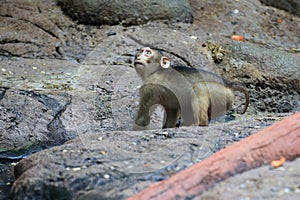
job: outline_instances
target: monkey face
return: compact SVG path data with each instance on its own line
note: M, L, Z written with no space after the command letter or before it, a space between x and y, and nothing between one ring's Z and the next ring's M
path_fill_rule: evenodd
M165 69L170 67L170 63L169 58L163 56L158 50L149 48L150 47L145 47L141 49L140 49L136 55L134 61L134 66L137 73L141 76L142 80L144 80L149 76L155 72L159 70Z
M151 61L151 60L154 55L154 53L152 49L148 47L143 47L145 48L140 49L136 55L135 58L134 63L135 67L138 65L146 65L152 62Z
M157 60L160 60L161 56L158 52L148 47L143 47L145 48L140 49L136 55L135 57L134 64L135 69L137 73L141 76L142 80L143 80L153 73L159 69L159 61Z

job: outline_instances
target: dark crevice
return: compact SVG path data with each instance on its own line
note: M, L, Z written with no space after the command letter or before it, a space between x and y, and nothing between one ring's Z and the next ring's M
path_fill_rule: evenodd
M36 43L29 41L21 41L17 39L10 40L6 39L4 39L0 41L0 44L19 44L17 43L24 44L30 44L35 45L39 47L45 47L41 44Z
M55 34L50 31L35 23L29 22L31 23L38 28L42 30L47 33L53 37L57 38L58 40L59 38L59 37L55 35Z
M49 30L48 30L44 28L40 25L31 21L25 19L21 19L24 21L31 24L39 29L40 29L45 32L49 34L51 36L58 39L60 38L57 36Z
M55 47L55 50L58 55L62 57L63 57L63 53L61 52L61 48L59 47Z
M61 109L54 115L53 119L47 126L47 128L49 132L49 138L53 138L53 141L56 142L52 145L59 145L69 140L69 138L66 138L66 134L67 130L65 130L65 128L60 119L61 116L72 102L72 96L69 96L67 103L61 107ZM55 137L57 136L61 136L61 139L59 140L58 141Z
M1 101L4 97L6 92L9 88L7 87L0 87L0 99Z
M39 13L42 13L42 10L39 4L41 3L39 3L38 2L36 6Z
M2 49L0 49L0 54L1 56L10 57L22 57L20 55L16 54L14 54L6 50Z
M33 91L27 91L21 90L20 93L24 95L29 96L34 99L43 104L48 109L52 111L52 113L53 119L49 122L47 126L47 130L49 131L48 136L52 142L49 144L48 142L45 146L49 147L50 146L60 145L68 140L68 138L66 138L66 131L60 119L60 117L71 103L72 101L72 96L71 96L67 94L63 95L67 97L67 102L63 105L57 101L57 100L46 95L37 93Z
M13 16L11 15L5 14L7 15L1 15L0 13L0 17L4 17L13 18Z

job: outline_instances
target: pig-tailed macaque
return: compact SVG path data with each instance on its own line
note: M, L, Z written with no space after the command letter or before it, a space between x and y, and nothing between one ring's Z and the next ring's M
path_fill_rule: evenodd
M134 59L134 66L136 71L143 81L143 85L140 89L140 98L138 111L133 130L146 129L150 122L150 110L153 106L158 104L164 107L165 111L164 121L162 128L171 128L175 126L181 116L181 126L207 126L210 120L220 116L225 115L226 111L231 108L234 97L233 91L237 90L245 94L245 103L244 108L241 114L246 112L249 102L249 95L245 87L238 83L230 82L215 74L206 71L188 67L178 66L171 67L169 58L164 56L159 50L152 49L148 47L143 47L136 55Z

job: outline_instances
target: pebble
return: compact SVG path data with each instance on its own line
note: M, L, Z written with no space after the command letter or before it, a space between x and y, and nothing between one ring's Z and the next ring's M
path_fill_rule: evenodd
M165 131L163 132L162 133L162 134L167 136L169 133Z
M76 167L71 169L74 171L80 171L82 169L80 167Z
M109 179L110 177L110 175L109 174L105 174L103 177L106 179Z
M99 153L102 155L106 155L108 153L105 151L100 151Z
M237 14L239 13L239 10L236 9L232 11L232 13Z
M284 192L286 193L290 193L291 191L291 189L289 188L284 188Z
M135 147L137 144L137 142L132 142L132 143Z
M102 141L103 139L103 137L98 137L98 141Z

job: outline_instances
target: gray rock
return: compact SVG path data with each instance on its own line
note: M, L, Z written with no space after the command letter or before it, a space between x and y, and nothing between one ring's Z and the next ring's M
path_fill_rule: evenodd
M295 200L299 198L299 189L297 189L297 176L300 172L300 158L296 158L293 162L285 162L284 167L280 168L274 169L269 166L265 166L245 172L239 175L239 179L233 177L226 180L218 184L214 187L205 192L197 198L193 200L210 199L214 199L215 194L222 194L222 199L271 199L275 200L284 199ZM233 188L235 192L232 192Z
M114 0L109 1L103 0L58 0L58 1L65 13L75 20L76 20L80 23L89 24L100 25L104 24L115 25L121 24L122 25L133 25L147 23L145 22L156 20L167 20L173 22L183 22L192 23L193 19L192 11L188 0L142 0L138 1Z
M243 123L237 121L225 124L215 124L208 127L184 127L179 129L157 130L139 132L117 131L100 132L95 134L83 135L72 140L61 146L52 148L32 155L24 159L17 164L14 171L16 179L11 190L12 199L16 200L25 198L33 199L124 199L136 193L152 183L163 180L169 177L173 174L209 156L214 152L225 147L236 140L234 132L237 130L243 130L243 133L251 134L257 131L257 126L264 127L274 120L270 119L263 122L258 120L249 119L243 121Z
M277 8L282 9L300 17L300 1L298 0L286 0L282 1L274 0L259 0L263 3L267 5L272 6Z
M85 57L87 53L93 47L95 42L93 38L96 33L91 28L84 36L78 35L79 31L84 31L85 28L75 25L73 21L66 16L64 16L60 7L56 5L56 0L50 0L46 2L39 1L39 2L28 0L16 0L6 1L7 0L1 2L0 7L0 26L2 27L0 31L0 55L8 57L38 58L75 59L79 61ZM79 48L77 38L81 38L85 41L80 44Z
M54 97L50 95L45 95L30 91L4 88L0 88L1 92L0 105L0 130L1 134L0 139L0 158L11 159L17 159L27 155L35 151L48 147L64 143L65 141L69 140L60 118L60 116L64 111L70 102L70 98L68 95L58 96Z
M10 137L14 137L14 146L19 147L25 142L40 143L39 134L58 135L68 138L72 138L82 134L111 130L131 130L138 101L138 87L141 83L133 68L129 67L136 48L141 47L138 43L122 35L122 31L115 29L118 34L103 39L101 43L79 64L68 61L37 59L33 61L22 59L11 60L4 62L2 66L5 71L0 78L3 87L10 88L10 91L18 93L19 89L26 86L26 91L34 90L33 94L48 96L63 104L62 109L57 117L53 116L59 123L55 128L49 129L48 123L41 124L43 131L38 132L22 131L23 135L34 135L30 137L19 137L19 132L10 130ZM164 32L160 32L161 28L141 28L137 27L132 35L137 38L147 37L160 48L165 49L165 55L170 56L177 63L187 65L178 55L188 60L191 66L201 68L221 74L231 80L245 82L250 92L251 102L249 110L246 114L251 115L261 111L280 113L297 111L299 107L300 78L300 59L293 54L285 51L270 49L261 45L241 42L234 42L230 40L224 40L222 46L230 52L224 55L223 61L216 65L211 58L211 52L208 47L178 31L174 34L173 30L169 28L164 28ZM41 104L41 100L30 97L32 103L26 107L18 107L18 112L28 109L28 115L44 116L43 109L37 109ZM28 102L27 96L5 96L2 91L2 99L3 111L8 110L12 105L8 103L16 98L21 102ZM51 137L52 144L60 144L66 140L59 137ZM174 35L175 40L170 39L165 43L159 43L166 35ZM153 124L153 128L160 128L159 117ZM4 120L10 117L11 113L3 112ZM63 95L69 96L70 100L60 100ZM198 36L200 41L206 41L206 36ZM5 137L2 142L10 143L10 139ZM18 125L26 128L26 123L19 123ZM239 105L239 102L244 102L242 97L235 105ZM182 41L182 45L177 45L178 41ZM43 141L48 141L49 137L45 137ZM9 127L7 124L1 127ZM4 128L6 132L9 130Z

